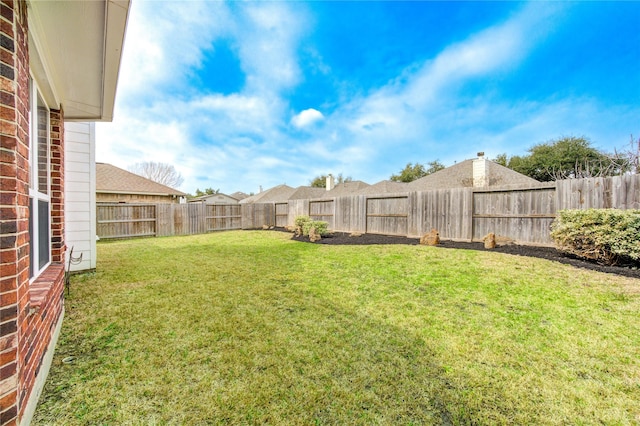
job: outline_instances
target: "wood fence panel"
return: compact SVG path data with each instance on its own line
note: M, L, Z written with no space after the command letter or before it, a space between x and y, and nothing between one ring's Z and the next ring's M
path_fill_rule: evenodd
M552 187L544 187L519 190L481 191L473 193L473 241L482 241L483 237L492 232L499 236L506 237L522 244L545 245L554 245L549 235L551 224L555 218L556 212L556 190Z
M613 207L621 209L640 209L640 174L634 175L626 175L613 178L611 186Z
M283 203L275 203L275 227L284 227L288 226L289 222L289 205L288 201Z
M567 179L569 180L556 181L556 190L557 204L560 209L578 209L582 208L582 189L577 187L576 182L572 179Z
M185 205L188 207L189 223L189 234L192 235L202 234L207 232L207 211L205 203L189 203Z
M399 235L406 236L408 232L408 196L400 196L402 197L368 198L366 206L366 232L369 233L389 235Z
M624 175L604 178L569 179L556 182L557 188L557 199L558 209L577 209L600 208L635 209L640 208L640 175Z
M472 205L472 188L456 188L452 189L422 191L417 194L416 207L420 212L420 219L418 223L418 229L420 236L428 232L432 229L436 229L439 233L441 238L445 239L469 241L472 239L471 225Z
M328 229L333 230L335 225L334 215L335 209L335 201L332 199L328 200L315 200L309 201L309 215L312 220L320 221L324 221L328 223Z
M241 213L241 206L237 204L220 204L218 205L205 205L205 228L206 232L237 229L241 229L241 222L242 218Z
M612 185L605 185L605 180L612 178L586 178L584 179L569 179L556 182L558 205L561 209L578 209L601 208L609 208L613 207L610 193L606 194L606 188Z
M288 220L287 223L288 226L294 226L295 222L295 218L299 216L305 216L309 214L309 200L303 200L299 199L297 200L289 200Z
M265 226L271 227L275 225L275 203L257 203L255 204L242 204L242 229L259 229Z
M420 224L423 216L423 212L419 207L419 198L417 192L411 192L407 194L407 209L408 213L407 234L408 237L419 237L423 234L420 233L421 229Z
M353 197L345 196L340 197L336 197L334 207L334 230L342 232L349 232L353 228L350 221L351 211L354 207L351 201Z
M242 204L241 216L241 225L242 229L255 229L254 222L254 218L255 204Z
M366 204L367 198L363 195L355 195L351 196L335 197L335 204L334 223L335 231L346 232L366 233Z
M96 213L97 234L102 238L130 238L156 235L156 205L140 204L102 204L97 206Z
M456 235L456 239L472 239L473 230L472 232L473 193L472 188L459 188L454 190L454 204L452 204L452 212L459 212L450 222L451 224L450 229L453 235Z
M156 213L157 215L156 220L157 236L170 236L175 235L174 225L173 212L172 204L156 204Z
M264 221L267 226L271 227L275 226L275 207L274 203L265 203L264 206L263 215Z
M241 220L242 216L241 215L241 210L242 206L238 204L239 205L232 205L228 207L229 212L229 216L227 227L226 225L225 230L237 229L241 229L242 225Z
M178 205L178 207L172 207L173 213L173 225L174 235L184 235L188 233L188 217L186 208L181 207L184 205Z

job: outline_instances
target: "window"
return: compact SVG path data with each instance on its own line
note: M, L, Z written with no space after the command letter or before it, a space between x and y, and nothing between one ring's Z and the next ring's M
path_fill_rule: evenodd
M49 127L49 111L38 90L36 83L31 79L30 84L30 151L29 168L30 172L29 179L29 208L30 260L30 278L36 277L50 264L51 258L50 205L50 150Z

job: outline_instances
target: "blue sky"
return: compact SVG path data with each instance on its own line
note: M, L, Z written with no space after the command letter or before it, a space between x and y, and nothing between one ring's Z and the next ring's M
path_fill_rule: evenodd
M640 2L284 2L159 1L133 0L122 59L114 122L97 124L96 160L125 168L141 160L173 164L186 180L180 189L190 193L209 187L225 192L254 192L284 183L294 187L307 184L315 175L338 173L373 184L398 172L408 163L438 160L448 166L484 151L490 159L499 154L523 155L531 146L564 136L587 136L595 147L608 152L628 147L630 135L640 136Z

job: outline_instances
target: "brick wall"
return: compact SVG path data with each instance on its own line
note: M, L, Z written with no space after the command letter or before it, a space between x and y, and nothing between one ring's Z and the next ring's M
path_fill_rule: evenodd
M64 262L65 257L64 253L65 249L64 228L65 219L64 214L64 129L63 112L59 111L51 110L50 117L51 135L51 194L52 216L51 224L52 234L52 262Z
M29 100L28 81L28 59L26 17L26 8L23 4L5 0L0 1L0 218L0 327L0 425L9 425L17 423L19 407L19 384L20 370L18 349L19 343L19 327L29 303L28 288L29 273L28 224L28 104Z
M63 112L53 110L50 115L51 135L51 201L52 263L33 283L29 284L29 192L29 68L27 10L25 2L16 0L0 0L0 375L0 426L18 424L31 398L35 396L34 385L38 380L44 356L51 342L52 335L61 317L63 306L64 256L64 225Z

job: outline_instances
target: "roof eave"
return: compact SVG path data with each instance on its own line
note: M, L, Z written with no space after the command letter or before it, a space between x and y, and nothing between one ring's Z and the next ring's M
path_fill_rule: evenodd
M103 77L102 104L102 114L98 121L112 121L113 117L119 72L122 58L122 54L130 4L130 0L110 0L106 2L105 34L104 38L105 44L103 58L103 65L104 73Z
M101 0L89 2L55 2L33 1L28 2L30 60L32 73L48 106L57 109L64 109L66 121L111 121L113 117L117 84L130 5L130 0Z

